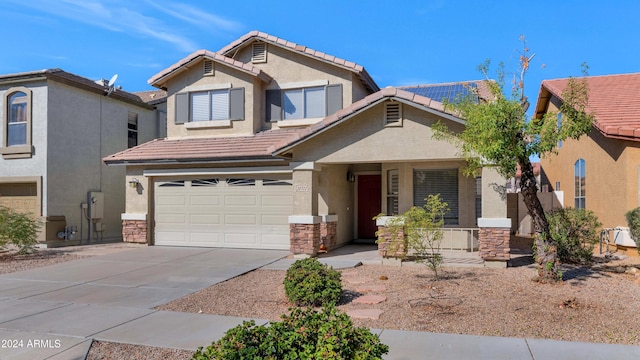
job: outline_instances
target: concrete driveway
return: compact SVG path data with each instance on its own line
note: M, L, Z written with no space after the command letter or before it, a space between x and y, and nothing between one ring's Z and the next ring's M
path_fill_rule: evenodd
M157 306L271 263L288 255L288 251L163 247L143 247L0 276L0 359L82 359L92 338L111 341L162 345L163 338L152 337L159 327L169 330L176 321L175 316L191 316L189 331L164 331L179 348L193 349L211 342L214 334L239 324L243 319L197 314L182 314L152 310Z

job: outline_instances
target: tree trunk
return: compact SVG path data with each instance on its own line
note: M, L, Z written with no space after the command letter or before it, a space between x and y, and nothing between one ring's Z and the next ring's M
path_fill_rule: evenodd
M535 233L534 238L536 249L536 261L538 265L538 278L540 281L549 282L561 280L559 276L559 264L557 256L557 247L550 234L548 222L542 206L537 195L538 190L532 164L528 158L524 158L518 160L521 171L521 176L520 189L523 196L524 202L532 219Z

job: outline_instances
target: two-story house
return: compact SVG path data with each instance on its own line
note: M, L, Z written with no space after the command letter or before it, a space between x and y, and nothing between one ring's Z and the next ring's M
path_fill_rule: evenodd
M140 97L109 85L107 81L94 81L57 69L0 75L0 116L2 123L0 134L0 204L41 218L43 226L38 240L43 247L122 239L120 215L125 207L124 169L104 166L102 157L165 135L165 129L157 124L162 122L161 115L150 105L142 101Z
M127 189L127 211L122 215L124 240L164 245L280 249L289 249L294 253L316 254L321 246L331 249L355 239L375 238L379 226L373 217L381 213L392 215L404 212L414 205L422 205L428 194L442 194L451 209L445 220L448 228L481 227L481 237L497 239L508 247L510 221L506 217L506 204L492 189L491 183L504 183L491 168L485 168L476 178L464 176L461 169L466 165L453 144L432 139L431 126L439 120L455 131L464 128L464 121L445 111L442 103L423 95L426 87L380 89L363 66L254 30L216 52L203 50L195 52L152 77L148 83L167 92L168 136L106 157L106 164L127 166L127 182L136 181L140 186ZM502 260L509 250L500 249L488 258ZM466 85L484 91L482 81Z

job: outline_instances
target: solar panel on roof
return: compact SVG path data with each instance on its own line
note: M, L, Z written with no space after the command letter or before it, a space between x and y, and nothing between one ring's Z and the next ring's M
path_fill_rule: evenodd
M464 98L471 94L474 102L478 101L477 95L472 94L469 88L477 88L477 84L473 83L469 83L467 84L458 84L436 85L425 86L409 87L403 88L404 90L412 92L418 95L427 97L440 102L454 102L458 99Z

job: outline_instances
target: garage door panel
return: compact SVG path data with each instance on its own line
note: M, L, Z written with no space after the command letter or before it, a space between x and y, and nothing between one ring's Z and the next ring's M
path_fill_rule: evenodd
M288 221L288 215L281 215L263 214L262 216L261 214L261 219L260 224L263 225L279 225L286 224Z
M190 245L197 246L207 246L218 245L222 244L219 233L205 232L196 232L192 231L190 234Z
M166 205L186 205L186 198L182 195L164 195L162 196L158 196L156 202L156 204L161 206Z
M193 225L201 224L210 225L219 225L220 223L220 215L214 214L192 214L190 217L190 224L195 224Z
M183 231L174 231L158 230L156 227L156 242L165 245L176 245L178 246L185 245L186 241L185 232Z
M253 233L225 233L225 244L234 244L253 245L257 244L257 234Z
M277 206L285 206L290 208L293 201L293 196L289 195L261 195L261 202L262 206L270 206L268 207Z
M219 196L194 195L196 196L190 196L189 199L191 205L198 205L219 206L220 204L220 196Z
M224 216L224 220L225 225L257 225L257 216L252 214L228 214Z
M158 223L169 224L185 224L186 219L186 215L185 214L177 213L165 213L161 214L157 214L157 221Z
M225 198L225 206L256 206L258 203L258 195L226 195Z

